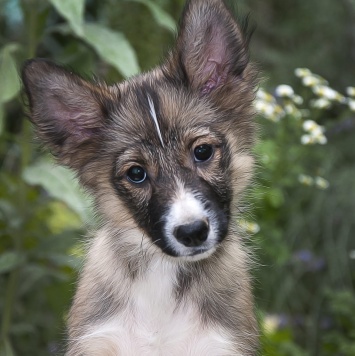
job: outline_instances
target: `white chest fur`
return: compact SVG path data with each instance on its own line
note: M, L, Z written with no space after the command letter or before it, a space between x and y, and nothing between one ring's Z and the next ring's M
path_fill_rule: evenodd
M174 287L176 283L176 265L159 260L151 262L143 278L138 279L130 286L127 305L117 314L104 323L96 326L81 338L80 342L86 351L83 353L88 356L96 355L105 356L164 356L168 355L177 356L218 356L237 355L232 350L232 346L227 333L217 326L202 326L198 310L192 302L186 301L178 303L174 295Z

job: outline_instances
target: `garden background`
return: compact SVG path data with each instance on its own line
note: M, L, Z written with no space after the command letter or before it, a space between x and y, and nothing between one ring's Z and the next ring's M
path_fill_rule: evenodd
M251 24L258 23L251 45L251 58L259 65L263 80L255 101L260 129L260 140L255 150L258 161L257 178L246 200L245 213L240 218L240 224L249 234L248 242L255 251L254 286L262 336L262 355L291 356L335 355L350 356L355 354L355 126L355 0L267 0L237 0L239 15L250 13ZM61 354L65 332L64 325L82 255L82 241L85 234L84 222L91 221L90 203L66 169L54 166L50 158L35 142L31 126L26 118L18 73L24 60L33 57L46 57L73 68L79 73L89 75L93 73L111 83L155 66L173 42L175 25L185 0L0 0L0 355L35 356Z

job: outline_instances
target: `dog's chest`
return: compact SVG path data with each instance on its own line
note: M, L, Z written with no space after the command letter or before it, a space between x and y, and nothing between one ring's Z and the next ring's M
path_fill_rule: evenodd
M168 266L154 265L146 273L145 278L135 281L130 289L130 298L126 308L95 331L96 336L100 336L100 343L107 351L101 350L100 355L109 356L129 356L148 355L152 356L169 355L213 356L224 355L232 355L232 345L226 332L214 326L204 326L201 321L198 309L192 302L177 303L175 295L176 281L176 273L174 269Z
M125 313L128 319L132 317L129 322L132 336L134 340L142 340L141 347L151 351L159 350L174 341L181 339L185 340L192 331L196 332L199 321L198 315L192 306L182 305L178 304L175 297L175 271L170 267L161 270L161 266L152 266L143 280L138 281L132 286L130 306Z

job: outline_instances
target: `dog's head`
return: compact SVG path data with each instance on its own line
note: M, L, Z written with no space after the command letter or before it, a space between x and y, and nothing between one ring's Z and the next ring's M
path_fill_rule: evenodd
M234 204L250 178L253 160L250 151L254 136L252 101L255 87L255 73L248 61L247 38L243 37L242 30L221 0L192 0L187 3L182 18L176 45L163 65L147 73L113 86L100 83L92 83L48 61L38 59L27 61L23 71L23 79L30 106L31 116L39 137L51 150L59 162L75 170L84 186L90 189L96 200L97 207L109 225L143 232L138 239L124 242L148 247L152 242L168 255L197 259L210 255L228 233Z

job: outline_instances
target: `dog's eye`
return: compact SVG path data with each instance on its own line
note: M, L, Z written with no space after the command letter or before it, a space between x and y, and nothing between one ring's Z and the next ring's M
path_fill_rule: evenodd
M200 162L206 161L210 159L213 153L213 147L210 145L206 144L202 144L202 145L197 146L194 150L195 161Z
M137 184L144 182L146 180L147 176L146 172L142 167L138 166L132 166L127 172L127 177L130 182Z

